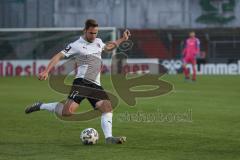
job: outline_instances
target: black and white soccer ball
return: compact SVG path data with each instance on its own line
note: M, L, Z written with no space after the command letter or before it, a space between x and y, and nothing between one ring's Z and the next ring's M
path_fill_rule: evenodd
M80 138L83 144L88 145L96 144L98 142L99 136L98 131L93 128L87 128L83 130L80 135Z

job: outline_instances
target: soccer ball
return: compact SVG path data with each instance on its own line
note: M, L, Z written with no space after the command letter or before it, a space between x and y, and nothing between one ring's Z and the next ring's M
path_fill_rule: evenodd
M80 138L83 144L88 145L92 144L96 144L99 138L99 135L97 131L93 128L87 128L83 130L80 135Z

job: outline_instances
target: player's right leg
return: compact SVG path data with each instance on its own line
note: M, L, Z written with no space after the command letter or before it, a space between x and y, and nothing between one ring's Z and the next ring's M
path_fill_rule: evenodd
M190 77L189 69L187 68L187 64L191 62L189 62L190 60L190 58L189 57L185 57L183 60L183 66L182 64L183 70L183 72L185 77L185 81L189 81Z
M38 111L42 110L46 110L50 112L55 113L60 116L70 116L76 111L79 106L80 105L73 100L69 99L68 98L65 102L61 102L47 103L37 102L29 106L25 109L25 113L27 114Z
M185 79L185 80L189 80L190 76L189 78L189 69L187 67L187 63L184 63L182 66Z
M67 100L62 102L47 103L37 102L29 106L25 109L25 113L28 114L33 112L42 110L46 110L50 112L54 112L58 114L56 115L63 116L68 116L72 115L79 106L80 103L85 97L79 95L79 91L78 90L79 86L77 85L81 85L81 81L80 81L77 79L75 79L72 86L70 93Z

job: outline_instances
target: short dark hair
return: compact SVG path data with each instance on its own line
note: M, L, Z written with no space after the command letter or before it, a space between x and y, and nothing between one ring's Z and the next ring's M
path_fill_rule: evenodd
M90 28L91 27L98 27L98 24L96 20L92 19L87 19L85 22L85 28L84 29L86 30Z

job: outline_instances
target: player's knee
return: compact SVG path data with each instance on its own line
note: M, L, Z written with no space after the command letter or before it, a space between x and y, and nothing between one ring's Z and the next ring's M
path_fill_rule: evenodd
M62 111L62 116L71 116L74 112L74 111L73 107L66 105L65 105Z
M110 101L108 100L100 100L102 101L98 101L96 104L96 108L98 109L103 113L108 112L112 112L112 106Z

